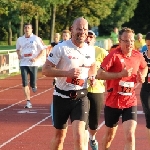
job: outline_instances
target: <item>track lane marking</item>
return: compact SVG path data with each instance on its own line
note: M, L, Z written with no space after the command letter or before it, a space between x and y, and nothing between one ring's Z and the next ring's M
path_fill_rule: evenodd
M6 145L15 139L27 132L37 126L51 117L51 115L50 115L46 117L40 121L33 125L27 129L21 132L15 136L11 138L7 141L0 145L0 148L4 147Z
M25 100L26 99L22 100L7 107L0 109L0 113L1 112L12 107L21 103L24 101L27 101ZM46 90L37 94L30 97L31 98L36 97L42 94L47 92L48 91L53 89L54 88L50 88Z
M7 88L6 88L2 90L0 90L0 92L6 91L13 88L21 86L23 84L17 84L17 85ZM45 78L45 76L42 77L37 80L39 80ZM29 82L28 81L28 83L29 83Z

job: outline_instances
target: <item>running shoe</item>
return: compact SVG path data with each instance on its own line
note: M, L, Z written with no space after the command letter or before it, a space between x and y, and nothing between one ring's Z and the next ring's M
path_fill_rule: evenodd
M30 101L28 100L27 99L27 103L25 107L23 108L32 108L32 105Z
M90 140L90 146L92 150L98 150L98 144L97 140Z
M32 88L32 91L35 93L37 91L37 87L33 87L35 88Z

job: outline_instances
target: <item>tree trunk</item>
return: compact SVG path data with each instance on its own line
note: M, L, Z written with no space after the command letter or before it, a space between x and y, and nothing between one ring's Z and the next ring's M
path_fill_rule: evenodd
M8 24L8 45L12 45L12 32L11 25L11 21L9 21Z
M35 18L35 33L38 37L38 29L39 23L38 25L39 22L38 17L38 13L37 16Z
M23 21L24 23L23 19L24 20L22 15L19 17L21 17L20 24L20 29L19 36L23 36Z
M55 24L56 10L56 6L54 3L51 7L52 13L51 17L51 21L50 28L51 26L50 31L50 44L53 40L54 32L55 28Z
M64 25L64 29L70 29L70 26L68 26L70 21L70 19L72 12L71 14L72 10L72 6L68 6L67 9L66 16L67 20L66 20Z

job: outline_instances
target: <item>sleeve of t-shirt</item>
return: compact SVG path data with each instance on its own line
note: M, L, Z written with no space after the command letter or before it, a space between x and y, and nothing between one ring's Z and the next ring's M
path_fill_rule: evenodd
M18 38L16 42L16 50L20 50L21 48L20 44L19 43L20 38Z
M100 67L104 70L106 71L110 70L108 69L113 66L114 58L113 53L109 53L103 60L103 62L102 62Z
M143 52L147 50L147 46L145 45L144 45L141 50L140 52Z
M37 45L38 50L44 50L45 48L45 47L42 42L40 38L38 37L36 37Z
M59 43L58 45L54 46L47 59L51 62L56 65L58 64L61 58L62 54L62 50Z

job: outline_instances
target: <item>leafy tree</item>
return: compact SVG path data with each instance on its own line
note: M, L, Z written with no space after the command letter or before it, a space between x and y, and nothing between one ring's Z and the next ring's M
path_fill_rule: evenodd
M56 13L56 21L57 25L56 29L58 30L62 30L70 27L72 23L75 18L83 16L84 17L88 20L90 27L97 26L99 25L101 20L105 18L110 14L111 14L111 11L114 6L116 2L116 0L81 0L83 1L75 0L71 0L70 4L72 5L67 5L65 8L64 5L60 5L57 10Z
M100 27L103 27L100 29L107 31L105 32L110 33L111 30L115 27L121 28L121 27L124 23L129 21L134 15L134 11L136 8L139 1L140 0L117 0L117 1L113 9L112 8L112 13L106 18L101 21Z
M20 1L18 7L19 12L20 10L20 17L19 15L20 21L20 36L22 35L23 27L23 23L25 19L27 22L31 22L34 17L35 19L36 25L35 34L38 35L38 28L39 18L44 16L46 13L45 9L42 8L42 5L43 4L42 1L40 0L38 1L34 1L27 0L23 1ZM41 2L40 5L39 4L39 1Z
M134 14L135 12L135 14L128 23L125 23L124 26L128 26L132 28L133 30L134 28L135 33L140 33L145 34L150 31L150 7L149 3L150 1L148 0L140 0L136 9L135 10Z
M2 20L4 20L3 24L7 30L8 34L8 45L11 45L12 43L12 21L16 20L14 19L16 15L16 10L17 0L9 0L5 1L7 0L2 0L0 6L0 7L4 7L4 10L8 10L5 12L1 12L1 17L5 19Z
M54 0L56 1L50 0L51 4L50 6L51 10L51 21L50 28L51 26L50 31L50 44L52 40L53 42L53 37L55 28L55 24L56 12L56 5L58 7L60 5L65 5L65 6L69 4L70 2L70 0Z
M8 12L8 8L6 2L7 1L1 0L0 1L0 15L6 14L7 16Z

